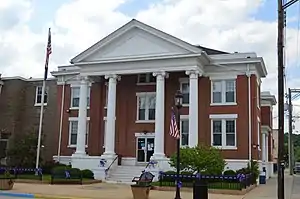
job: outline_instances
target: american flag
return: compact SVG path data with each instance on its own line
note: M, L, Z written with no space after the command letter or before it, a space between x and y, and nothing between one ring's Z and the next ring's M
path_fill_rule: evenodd
M177 125L176 118L173 107L171 113L170 131L170 135L176 138L177 140L178 138L179 140L180 136Z
M45 69L44 80L48 79L47 78L48 73L48 69L49 57L52 52L51 41L51 30L49 27L48 37L48 41L46 51L46 56Z

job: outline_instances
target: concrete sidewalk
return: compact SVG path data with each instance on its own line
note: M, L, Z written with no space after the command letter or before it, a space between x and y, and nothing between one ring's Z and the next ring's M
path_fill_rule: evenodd
M275 176L273 177L267 181L267 184L258 186L257 188L245 195L244 199L276 199L277 197L277 176ZM285 186L285 199L300 199L300 194L298 195L297 193L293 193L294 181L295 176L290 176L286 171L285 174L284 182Z
M130 186L129 185L125 185L109 184L103 183L91 185L57 185L35 184L36 185L28 184L16 183L14 189L9 192L22 193L30 193L34 195L39 198L67 199L73 198L106 199L131 199L133 198ZM150 199L173 198L175 197L175 191L160 191L150 190ZM242 199L244 196L235 196L215 194L209 194L209 199ZM189 199L193 198L192 192L181 192L181 198L185 199Z

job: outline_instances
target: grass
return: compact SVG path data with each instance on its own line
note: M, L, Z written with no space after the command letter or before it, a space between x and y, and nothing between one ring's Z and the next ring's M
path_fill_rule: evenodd
M218 189L235 190L240 190L241 188L241 187L240 183L220 182L211 182L213 183L208 183L208 189ZM152 182L151 185L156 186L169 187L174 187L177 185L173 182L162 182L160 185L160 182ZM193 183L191 182L183 182L182 185L182 187L193 187Z
M40 181L40 177L33 174L32 175L28 174L21 174L23 175L19 175L18 174L17 179L28 180L36 180ZM51 179L51 175L47 174L46 174L42 176L42 180L43 182L47 182L50 183ZM74 182L78 182L78 180L76 179L72 180L74 179L61 179L59 180L54 180L57 182L70 182L70 183ZM86 181L86 182L93 181L93 179L89 179L83 178L83 182ZM4 176L5 175L0 175L0 178L3 178Z

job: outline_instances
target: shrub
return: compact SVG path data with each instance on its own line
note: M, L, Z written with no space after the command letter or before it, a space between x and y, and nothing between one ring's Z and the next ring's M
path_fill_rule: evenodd
M232 170L227 170L225 171L224 171L223 175L234 176L236 175L236 171Z
M88 179L94 179L94 173L90 170L86 169L81 171L82 173L82 177Z
M202 174L213 175L221 175L223 171L226 164L219 150L215 148L210 146L198 145L198 146L191 148L188 147L180 149L180 170L183 171L189 171L193 173L197 172ZM176 154L173 154L170 159L170 164L172 167L176 167L176 163L177 159Z
M52 161L47 161L49 162L45 162L42 166L41 169L42 167L42 173L45 174L51 174L51 170L55 167L70 167L64 164L58 163L60 162Z

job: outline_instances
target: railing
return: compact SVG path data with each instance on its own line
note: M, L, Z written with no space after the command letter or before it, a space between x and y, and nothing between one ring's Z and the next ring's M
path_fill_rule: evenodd
M155 165L159 162L153 160L149 161L145 167L146 168L142 171L145 172L148 167L150 168L150 166L155 167Z
M195 174L197 175L191 174L180 174L179 176L179 180L182 187L193 187L193 184L197 181L201 181L207 183L209 189L221 189L240 190L244 189L255 183L254 175L250 174L245 175L243 174L239 174L235 176L223 175L205 175ZM168 174L161 172L159 176L159 186L166 186L175 187L176 185L177 175L175 174Z
M43 176L41 168L37 169L26 168L10 167L0 167L0 178L4 178L11 177L15 179L31 179L42 180L42 176ZM9 173L9 177L8 175Z
M107 169L105 169L105 170L106 175L114 163L118 158L118 155L117 155Z

